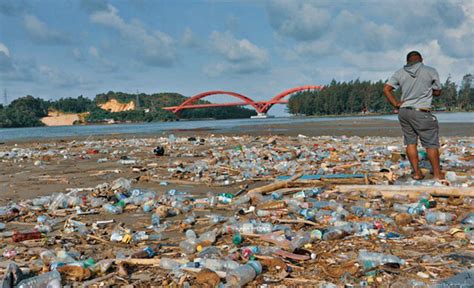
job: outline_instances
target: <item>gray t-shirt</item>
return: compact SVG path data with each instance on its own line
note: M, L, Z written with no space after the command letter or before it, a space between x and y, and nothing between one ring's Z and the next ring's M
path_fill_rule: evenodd
M403 101L402 107L409 107L430 109L432 101L432 90L441 90L441 85L438 73L434 68L427 66L420 62L414 64L405 66L401 69L395 72L395 74L391 77L387 83L389 85L396 89L400 87L402 92L401 101Z

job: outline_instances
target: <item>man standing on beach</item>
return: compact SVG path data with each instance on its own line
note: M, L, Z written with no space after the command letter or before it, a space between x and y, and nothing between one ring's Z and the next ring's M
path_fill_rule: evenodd
M419 166L419 162L417 146L419 138L422 145L426 150L428 159L432 166L434 178L440 180L445 179L440 169L439 148L439 128L437 118L431 114L431 110L432 96L441 96L441 86L438 73L434 68L424 65L421 54L417 51L412 51L407 54L407 64L393 75L386 84L384 88L384 94L392 105L399 110L398 116L404 137L404 143L406 146L406 153L413 169L412 178L416 180L420 180L424 178ZM392 91L397 88L401 89L402 94L400 102L395 98Z

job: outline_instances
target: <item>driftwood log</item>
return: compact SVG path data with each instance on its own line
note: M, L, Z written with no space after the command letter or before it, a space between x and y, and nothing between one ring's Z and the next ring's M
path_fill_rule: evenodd
M427 193L433 196L442 196L447 197L451 196L458 197L474 197L474 187L457 187L441 186L437 187L431 186L415 186L393 185L337 185L334 190L327 192L337 192L348 193L358 191L375 195L381 195L385 198L393 198L394 195L405 195L411 198L416 198L419 194Z

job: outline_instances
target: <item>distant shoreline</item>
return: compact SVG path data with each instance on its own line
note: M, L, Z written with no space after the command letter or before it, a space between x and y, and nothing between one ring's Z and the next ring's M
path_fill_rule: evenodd
M300 134L308 136L353 136L368 137L375 136L398 137L402 136L398 122L393 119L376 118L377 116L360 117L349 116L345 117L315 117L285 118L274 118L270 121L260 120L235 120L205 121L199 122L191 121L159 123L163 125L133 124L125 124L94 126L87 126L39 127L52 134L49 136L36 137L31 135L37 128L18 128L0 129L0 142L7 143L53 142L88 139L92 140L116 138L142 138L166 136L172 134L190 136L215 134L230 135L275 135L296 136ZM440 123L440 135L448 137L470 137L474 136L474 123L460 121L454 122ZM29 137L9 137L8 133L1 133L11 131L10 136L24 131ZM106 128L117 128L117 131L111 131ZM198 127L193 127L193 124L203 124ZM71 132L72 127L77 130ZM466 117L471 117L471 112Z

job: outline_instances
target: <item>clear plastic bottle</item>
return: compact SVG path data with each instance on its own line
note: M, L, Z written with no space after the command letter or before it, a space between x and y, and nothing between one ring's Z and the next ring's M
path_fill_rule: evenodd
M250 202L251 198L248 194L247 194L240 196L234 200L232 204L236 207L240 207L240 206Z
M39 287L56 288L61 288L61 276L59 272L55 270L50 272L34 277L23 280L15 287L20 288L35 288Z
M226 278L227 285L225 286L232 287L242 287L255 279L257 275L261 274L262 270L262 267L259 261L250 261L245 264L227 273Z
M183 253L187 254L188 255L193 254L196 250L197 243L197 238L195 232L192 230L187 230L186 233L186 239L180 242L179 246Z
M167 270L176 270L180 268L181 264L181 263L173 259L169 258L162 257L159 264L160 268Z
M237 262L232 260L217 259L207 258L197 258L193 261L199 263L200 268L201 267L206 268L216 271L229 271L237 268L241 265Z
M372 209L359 206L351 206L350 209L356 216L361 217L368 217L372 216Z
M109 203L108 203L104 205L103 208L106 212L113 214L121 214L123 212L123 208L122 205L113 205Z
M407 213L413 215L419 215L423 214L424 210L423 206L419 206L416 202L416 204L404 204L394 203L393 208L396 211L402 213Z
M425 218L428 223L436 224L434 223L441 223L443 224L451 222L455 219L456 219L456 215L455 215L451 213L447 213L436 211L428 211L427 213L426 211Z
M216 239L217 235L217 229L213 229L215 230L208 231L200 235L200 236L198 239L198 243L206 242L209 243L214 243Z
M470 213L460 222L465 225L474 226L474 213Z
M373 252L369 252L366 250L360 250L359 253L358 259L361 264L367 266L368 262L374 265L372 265L372 267L389 263L391 264L395 264L404 265L405 261L396 256L392 255Z
M292 239L290 246L291 250L293 251L298 248L300 248L307 244L314 242L314 241L322 239L322 232L319 230L315 229L311 231L298 234Z
M260 234L264 234L271 233L273 230L273 225L270 223L241 223L240 227L239 228L239 232L242 233L253 234L251 233Z
M212 215L208 215L206 216L210 219L210 223L213 224L217 224L223 222L225 222L227 219L227 217L215 214L210 214Z

